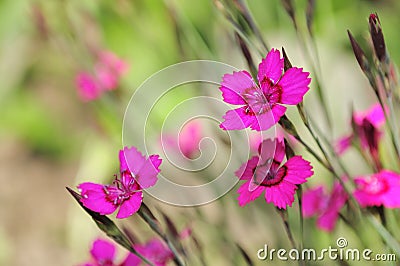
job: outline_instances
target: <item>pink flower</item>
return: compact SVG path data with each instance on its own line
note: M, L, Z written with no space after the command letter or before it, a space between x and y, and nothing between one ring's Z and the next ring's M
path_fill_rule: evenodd
M308 91L311 80L308 72L303 72L301 68L293 67L289 69L282 75L284 67L284 59L280 57L280 52L273 48L262 61L259 65L258 74L258 83L252 79L251 75L245 71L233 72L233 74L224 74L220 89L225 102L236 105L241 105L241 107L227 112L224 117L225 121L221 123L220 127L225 130L237 130L249 127L254 130L260 131L268 129L277 123L286 111L286 107L282 106L282 104L296 105L302 101L304 94Z
M281 166L283 160L285 156L285 148L283 140L278 139L274 141L269 139L263 141L259 149L259 156L255 156L241 166L235 173L240 179L247 181L238 188L239 195L238 200L240 206L243 206L259 197L265 190L265 202L272 203L279 208L284 209L288 206L292 206L294 199L294 194L298 185L307 181L305 179L313 175L312 167L309 162L305 160L300 156L295 156L287 160L285 164Z
M139 253L144 257L157 266L163 266L167 264L169 260L173 259L174 257L173 253L170 250L165 244L158 239L152 239L144 245L140 245L138 244L134 245L134 247L137 251Z
M179 133L177 137L170 135L165 136L163 142L167 146L175 151L180 152L187 158L194 159L199 152L199 145L202 138L202 128L200 123L193 120L185 125Z
M102 86L104 90L112 90L118 87L120 78L128 69L128 65L124 61L120 59L114 54L108 51L101 51L98 56L98 61L95 66L95 73L99 82Z
M77 84L79 96L82 100L86 102L94 100L98 98L102 92L97 80L90 74L86 72L79 72L76 77L75 83Z
M354 192L354 196L359 203L362 207L373 206L382 206L389 208L400 208L400 174L387 170L383 170L375 174L365 177L355 178L355 182L357 186L356 190Z
M93 242L92 247L90 252L92 257L91 261L83 264L80 266L135 266L139 265L141 260L133 254L129 254L122 263L118 264L115 262L116 258L116 249L114 245L110 242L106 240L102 239L98 239Z
M335 226L337 220L339 216L340 211L347 201L348 197L340 183L336 182L330 195L324 192L324 187L320 186L312 189L307 190L303 195L302 200L303 204L302 209L304 217L309 217L317 215L317 226L321 229L329 232L333 230Z
M94 73L90 74L86 72L79 72L77 75L75 80L80 98L85 102L94 100L101 96L104 91L112 90L118 87L121 76L127 72L128 66L123 60L119 59L116 55L111 52L107 51L103 51L98 54L97 61L94 68Z
M358 139L360 142L362 150L369 150L373 154L378 153L378 143L381 137L382 133L379 129L385 122L385 116L382 108L379 104L375 104L367 110L363 112L355 112L352 117L352 121L354 126L354 133L348 136L341 138L336 144L338 153L340 154L347 150L348 147L350 147L351 143L354 139Z
M157 180L157 175L160 171L159 168L161 161L158 155L152 155L148 158L142 155L135 147L129 148L126 147L119 152L120 168L120 178L116 177L114 181L111 185L104 185L87 182L80 184L78 188L82 196L81 201L84 206L103 215L107 215L113 213L118 207L119 209L116 217L122 219L130 216L136 212L141 206L143 196L142 189L153 186Z

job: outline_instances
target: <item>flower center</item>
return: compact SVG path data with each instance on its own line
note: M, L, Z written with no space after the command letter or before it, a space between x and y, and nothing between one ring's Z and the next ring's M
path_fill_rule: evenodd
M247 104L246 113L249 114L253 114L258 115L263 113L269 110L270 107L266 97L260 89L256 87L257 88L252 88L246 89L242 95L245 100Z
M268 85L267 93L263 92L260 88L256 87L249 88L244 91L242 95L246 102L247 106L245 110L246 114L253 115L259 115L270 111L272 106L280 101L282 92L281 87L277 85L274 85L270 82L271 85Z
M107 195L106 198L115 205L119 205L126 200L130 198L130 197L141 189L139 185L135 180L131 173L129 171L125 171L121 173L121 177L120 179L116 177L112 185L105 185L104 187L104 191Z
M389 187L389 186L386 181L386 180L379 179L375 177L371 177L367 184L365 185L364 189L367 193L372 194L374 195L383 193L387 191Z
M282 89L279 85L278 85L277 84L270 87L267 94L266 93L266 98L267 98L269 103L271 106L281 101Z
M281 164L277 161L272 159L269 159L265 164L258 166L254 169L253 182L261 186L270 187L279 184L283 179L286 173L286 166L279 167L280 165ZM270 163L272 160L272 164Z
M97 262L99 266L113 266L114 264L112 260L108 259L100 259L102 260L98 260Z

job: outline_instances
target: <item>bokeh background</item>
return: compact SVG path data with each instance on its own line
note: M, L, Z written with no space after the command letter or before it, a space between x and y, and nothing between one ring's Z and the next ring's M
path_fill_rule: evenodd
M121 148L121 132L124 111L133 92L147 78L160 69L185 60L206 59L219 61L241 68L246 68L246 64L237 45L232 28L211 1L195 1L173 0L169 1L119 0L114 1L40 0L0 1L0 81L0 265L75 265L88 259L91 241L101 233L65 190L66 186L74 187L84 181L107 182L118 169L117 151ZM322 0L316 2L314 29L320 57L321 70L334 130L328 134L334 139L349 131L350 110L353 105L357 109L366 109L375 99L354 58L346 32L349 28L367 51L368 15L372 12L379 12L388 49L394 62L400 61L399 15L400 2L393 0ZM233 190L220 200L198 208L182 208L170 206L147 197L145 201L169 214L181 229L190 225L202 244L207 262L211 265L244 265L234 243L239 243L257 263L256 251L266 243L276 247L290 247L276 212L261 199L245 208L239 208L235 200L237 194ZM262 33L270 47L285 48L293 64L307 68L307 62L291 22L280 1L250 0L248 4ZM109 50L129 64L129 70L123 77L117 89L92 102L83 102L78 95L75 80L77 72L93 68L94 51ZM345 236L354 247L359 244L355 235L342 224L331 234L320 232L315 228L313 220L306 220L306 246L325 247L333 243L338 236ZM126 220L143 242L153 234L135 216ZM307 109L320 119L316 94L311 90L305 101ZM310 183L320 184L330 179L322 168L315 164L315 174ZM368 170L351 152L348 158L353 162L351 172L357 175ZM183 91L165 104L166 112L177 102L191 96ZM374 241L377 236L366 228L365 240L379 251L383 247ZM298 0L296 4L299 19L305 22L304 12L306 1ZM300 120L292 109L292 116L296 125ZM303 153L306 158L312 160L309 154ZM161 115L155 123L162 123ZM213 124L214 132L219 125Z

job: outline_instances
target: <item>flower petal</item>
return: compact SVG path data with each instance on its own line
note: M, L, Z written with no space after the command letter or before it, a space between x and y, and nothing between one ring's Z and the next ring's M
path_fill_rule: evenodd
M335 146L335 150L338 155L340 155L344 153L351 145L353 139L353 135L347 135L349 136L345 136L337 140L334 146Z
M241 165L239 169L235 172L235 175L241 180L250 180L253 176L253 172L257 165L259 159L258 156L253 156L251 159Z
M374 206L378 206L382 205L382 194L380 193L369 193L368 188L370 185L371 180L369 177L368 180L364 177L359 177L354 179L354 181L357 187L353 193L354 198L355 198L360 205L361 207ZM374 184L376 185L380 185L380 181L375 179L375 176L370 178L374 178Z
M281 209L285 209L288 207L286 206L291 206L294 201L294 195L297 188L297 186L284 180L282 180L278 185L267 187L266 190L265 196L266 202L271 203L271 202L277 207Z
M85 182L77 186L82 196L81 201L83 205L91 210L99 213L103 215L111 214L115 211L117 207L111 202L107 200L103 185L89 182Z
M281 117L285 114L286 110L286 107L279 105L274 105L270 111L256 116L255 118L250 125L250 128L257 131L265 131L269 129L278 123Z
M336 224L337 220L339 216L339 212L328 210L328 211L322 214L317 220L317 227L325 231L330 232L333 230Z
M91 101L96 99L101 95L102 91L95 77L90 74L86 72L79 72L75 78L75 82L78 89L78 93L81 99L86 102Z
M254 189L255 190L250 191L249 186L251 181L247 181L240 186L237 192L239 194L238 199L237 197L240 206L243 206L252 201L253 201L261 195L264 190L265 192L265 187L259 186Z
M134 248L141 254L154 264L156 266L162 266L166 265L169 260L174 258L174 256L170 249L162 242L159 239L156 238L152 239L144 245L134 245Z
M304 217L310 217L324 210L325 206L326 208L327 200L325 193L324 195L324 190L323 186L319 186L305 191L302 196L302 210Z
M381 200L383 205L388 208L399 208L400 206L400 175L394 172L387 170L382 170L382 171L378 173L382 179L384 179L387 183L389 187L389 188L387 192L381 195Z
M227 103L238 105L242 105L246 104L246 103L242 96L243 91L250 88L257 87L252 78L250 74L246 71L241 71L237 72L233 72L233 74L225 74L223 77L220 89L222 92L223 100Z
M282 77L278 84L281 87L282 91L280 102L284 104L288 104L295 105L301 102L305 93L309 90L309 85L311 81L311 78L308 78L309 74L308 72L303 72L301 68L293 67L286 71Z
M306 178L311 177L313 174L312 167L309 162L305 160L300 156L295 156L291 158L283 165L287 168L286 171L286 175L284 178L285 181L295 184L301 184L305 182L306 182Z
M284 139L277 139L276 141L276 145L274 157L274 160L280 163L282 162L286 154L285 149Z
M139 210L140 207L142 202L143 196L141 191L139 191L130 196L130 198L124 201L121 205L117 214L116 218L121 219L126 218L130 216Z
M325 209L317 220L317 226L322 229L329 232L333 230L335 226L337 220L341 209L345 204L347 202L348 196L339 182L335 182L332 192L330 196L327 204L325 207ZM304 201L304 194L303 196L303 203Z
M179 145L178 149L182 152L182 154L188 158L192 158L196 153L199 149L199 145L202 138L202 128L200 123L195 121L196 120L192 120L182 128L181 132L179 132L178 141Z
M254 115L252 115L246 114L245 109L247 107L242 107L236 109L227 111L225 115L223 117L224 121L220 124L220 128L224 129L225 130L240 130L249 127L256 119Z
M280 78L281 77L284 65L284 59L280 57L280 53L279 50L273 49L267 54L267 55L265 59L263 59L259 65L258 70L258 80L260 84L261 87L264 87L264 83L267 82L268 85L269 81L270 81L274 84L276 84Z
M127 257L125 259L121 264L120 266L139 266L141 263L141 259L137 256L131 253L129 253Z
M361 125L362 125L364 119L367 119L373 126L377 128L381 126L385 123L385 117L384 112L380 104L379 105L378 103L373 105L368 109L364 111L360 111L356 112L353 113L353 118L356 124Z
M137 174L137 181L142 188L147 188L153 186L157 181L157 176L160 171L159 167L162 161L158 155L150 155L149 157L142 166L138 173Z
M381 126L385 123L385 117L384 112L380 104L375 104L367 111L366 118L377 128Z
M280 105L277 104L272 107L272 113L274 124L278 123L280 119L285 113L287 109L287 108L281 105Z
M137 148L132 146L131 148L127 147L123 147L125 148L119 152L120 167L120 172L124 172L124 171L128 170L136 175L142 167L146 160L145 156L144 156L136 149Z
M265 164L266 161L271 159L272 157L273 159L276 152L277 141L275 138L274 140L270 139L266 139L264 140L263 140L258 150L260 157L260 164Z
M116 249L114 245L110 242L106 240L102 239L98 239L93 242L93 243L91 251L90 250L92 257L97 261L95 262L106 261L113 262L115 257Z

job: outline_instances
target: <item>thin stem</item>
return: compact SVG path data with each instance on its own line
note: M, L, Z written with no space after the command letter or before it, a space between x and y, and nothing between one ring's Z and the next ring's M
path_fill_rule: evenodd
M297 247L288 221L288 217L287 210L284 210L276 208L277 211L282 220L283 223L289 240L293 248L296 249L296 247Z
M307 117L310 121L310 124L306 125L307 128L314 139L317 143L320 148L322 148L322 143L319 142L319 138L317 138L317 134L319 136L325 144L325 146L329 148L329 152L336 160L336 161L341 169L345 175L349 177L350 175L348 171L345 167L340 159L340 158L336 153L331 144L322 132L316 125L316 124L311 117L307 116Z
M296 192L297 193L297 197L299 206L299 216L300 234L300 249L302 250L304 246L304 233L303 235L304 229L304 221L302 207L302 189L301 184Z
M398 256L400 256L400 245L399 243L387 230L373 215L367 215L367 219L380 235L384 241L397 255Z
M349 205L354 208L356 205L359 209L359 206L356 201L352 194L345 185L345 184L341 177L337 174L329 160L326 161L322 159L319 155L317 155L315 151L308 146L299 136L294 136L317 160L337 179L344 190L351 200L352 204Z
M374 90L380 104L383 110L385 117L385 118L388 123L389 132L392 143L398 158L399 159L400 157L400 145L398 141L398 138L396 138L395 133L398 132L397 129L396 119L394 116L394 108L392 99L391 95L388 95L385 91L386 97L387 95L387 100L389 107L389 114L385 107L384 103L379 93L378 86L377 85L375 89ZM387 85L385 81L384 75L381 68L378 68L378 75L381 80L383 85L386 87ZM390 90L390 88L385 88L386 91ZM400 165L400 160L396 160L399 162Z
M315 74L314 80L319 99L321 102L323 113L326 119L329 128L331 129L332 127L332 122L328 112L328 107L325 96L322 92L322 88L320 80L320 74L318 70L320 70L319 65L316 66L316 65L310 53L304 37L302 33L298 27L297 26L296 17L293 17L293 22L296 33L297 39L298 39L303 51L305 52L305 56L308 63L311 67L311 71ZM318 62L319 64L318 56L319 55L316 55Z

